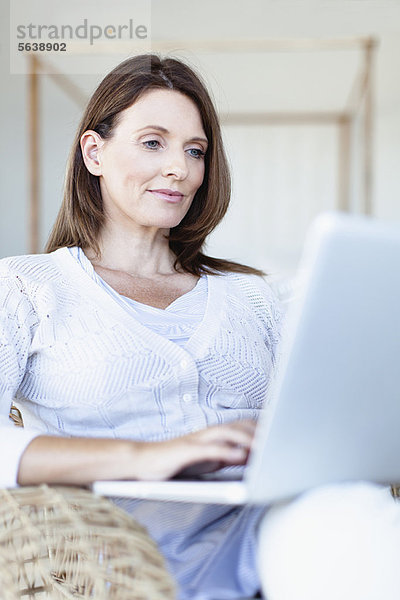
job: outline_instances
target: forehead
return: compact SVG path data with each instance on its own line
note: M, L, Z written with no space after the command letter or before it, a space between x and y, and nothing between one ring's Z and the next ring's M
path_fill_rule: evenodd
M157 125L162 126L169 130L174 129L178 127L182 130L190 130L190 135L205 135L199 110L195 103L185 95L180 92L174 90L158 89L151 89L140 96L138 100L120 114L119 122L117 128L126 126L130 128L137 129L151 125Z

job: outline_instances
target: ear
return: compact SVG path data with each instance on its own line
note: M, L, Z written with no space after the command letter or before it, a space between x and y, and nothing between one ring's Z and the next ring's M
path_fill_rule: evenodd
M97 176L101 175L101 165L99 152L104 143L104 141L98 133L92 130L87 130L82 135L80 139L80 143L84 162L86 167L90 173Z

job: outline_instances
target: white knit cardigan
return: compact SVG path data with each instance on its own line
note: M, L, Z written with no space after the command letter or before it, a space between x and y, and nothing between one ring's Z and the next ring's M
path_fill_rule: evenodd
M21 256L0 260L0 486L15 485L20 456L28 443L39 433L73 436L102 436L149 440L161 440L184 434L206 426L239 418L256 417L267 396L276 360L276 350L280 335L281 309L268 284L261 277L234 273L208 276L208 299L204 319L183 349L142 325L96 283L95 278L77 262L66 247L49 254ZM23 430L17 428L7 419L12 400L21 409L25 426Z

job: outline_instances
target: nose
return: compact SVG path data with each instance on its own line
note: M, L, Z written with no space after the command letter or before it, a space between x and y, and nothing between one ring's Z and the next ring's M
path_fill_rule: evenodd
M181 150L171 150L165 154L162 169L162 175L165 177L174 177L175 179L182 180L186 178L188 174L188 170L185 153Z

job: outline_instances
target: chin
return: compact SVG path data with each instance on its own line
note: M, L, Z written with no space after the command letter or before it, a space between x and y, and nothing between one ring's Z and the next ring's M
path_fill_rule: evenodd
M170 230L176 227L181 223L182 219L178 220L176 220L167 222L163 224L160 224L159 227L161 229L165 229Z
M186 215L186 211L184 214L167 215L163 218L154 219L152 225L161 229L171 229L179 225L182 221Z

